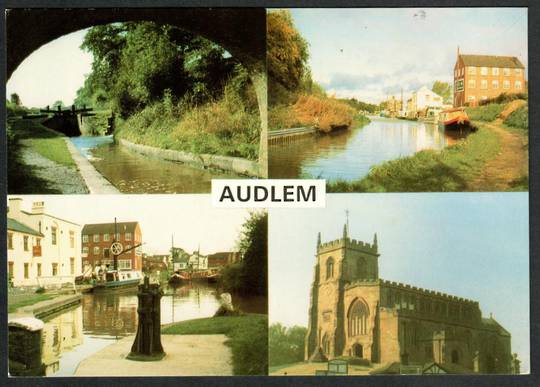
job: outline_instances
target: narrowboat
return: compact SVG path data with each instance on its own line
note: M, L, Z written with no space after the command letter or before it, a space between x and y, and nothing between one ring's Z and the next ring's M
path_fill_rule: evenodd
M98 291L96 292L111 290L124 290L137 287L141 283L143 276L141 272L133 270L109 270L98 276L94 281L93 291Z
M189 273L186 272L176 271L169 277L168 282L170 284L178 284L188 282L190 281L190 278Z
M455 108L451 109L447 109L440 112L439 117L439 126L447 130L454 130L461 129L470 128L470 120L467 114L463 108Z

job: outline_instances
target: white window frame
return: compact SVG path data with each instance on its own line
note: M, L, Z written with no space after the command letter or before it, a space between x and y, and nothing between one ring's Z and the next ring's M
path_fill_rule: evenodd
M481 84L480 88L483 89L488 89L488 81L484 79L482 81L481 79Z
M497 80L492 80L492 88L495 89L499 89L499 81Z
M468 69L468 74L471 75L476 75L476 67L474 66L469 66Z
M510 76L511 74L510 68L504 68L503 71L503 75L506 76Z
M519 68L515 68L515 75L521 75L521 69Z
M476 81L475 79L472 79L468 80L468 88L476 88Z
M82 235L82 242L84 243L88 243L88 235L84 234L86 235Z
M481 75L488 75L488 68L486 67L481 67L480 72Z
M504 80L503 83L503 89L507 90L510 89L511 85L510 86L510 81L508 80Z
M493 67L492 70L492 75L497 76L499 75L499 68L497 67Z
M124 235L124 240L126 241L130 241L132 240L132 236L131 232L126 232Z
M88 254L88 252L89 250L87 246L84 246L82 249L82 253L85 254L89 255Z
M93 251L93 255L99 255L100 251L100 247L98 246L94 246Z
M131 259L119 259L118 262L118 269L121 270L131 270L132 268L132 263Z
M469 102L472 102L476 100L475 96L469 96L468 99Z
M99 243L100 241L100 234L93 234L93 242L95 243Z
M103 241L108 242L109 240L110 235L108 233L104 233L106 234L103 234Z
M522 85L521 81L517 80L516 80L514 84L514 88L517 90L521 90L522 89Z

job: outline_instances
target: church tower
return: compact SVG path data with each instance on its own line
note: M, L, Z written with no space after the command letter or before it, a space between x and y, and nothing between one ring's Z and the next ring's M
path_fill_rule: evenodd
M350 239L348 223L345 223L341 238L327 243L322 243L320 233L318 238L314 279L311 290L308 333L306 337L305 360L321 360L330 359L342 355L345 343L344 321L345 317L344 298L345 285L356 280L378 280L378 244L376 234L372 244Z

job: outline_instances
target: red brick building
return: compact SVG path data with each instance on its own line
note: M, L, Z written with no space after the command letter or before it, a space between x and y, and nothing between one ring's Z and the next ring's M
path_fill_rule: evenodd
M216 268L225 266L234 263L238 262L240 259L240 252L218 252L216 253L208 255L208 268Z
M111 269L113 266L113 255L111 251L111 246L115 239L114 237L115 223L104 223L102 224L88 224L83 227L82 233L82 252L83 270L86 270L90 265L93 269L96 265L108 265ZM116 241L121 243L124 251L142 243L142 233L138 222L118 222L116 225L117 232ZM142 248L138 247L118 256L118 270L142 270Z
M494 98L503 93L509 94L522 93L526 91L525 76L524 66L517 57L507 56L469 55L460 54L458 49L458 55L454 69L454 107L467 106L474 106L478 105L480 101Z

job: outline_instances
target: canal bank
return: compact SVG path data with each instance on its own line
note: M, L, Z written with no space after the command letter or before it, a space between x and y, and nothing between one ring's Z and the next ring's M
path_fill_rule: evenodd
M432 149L439 150L457 141L455 137L434 125L415 121L388 119L370 116L367 124L360 123L347 130L332 132L325 135L302 138L290 143L270 145L269 174L271 178L323 178L330 182L341 181L351 182L366 176L372 167L383 162L411 155L424 149Z
M528 191L528 179L527 168L528 160L526 131L511 129L499 122L486 123L478 121L472 123L478 130L441 151L424 150L412 156L386 162L371 169L366 177L351 181L340 180L328 183L327 192L445 192L468 191ZM516 160L517 165L513 165L512 160ZM497 167L505 166L497 172Z
M44 327L41 341L42 361L45 367L46 376L73 376L80 363L106 348L129 336L131 341L137 331L138 321L138 309L137 288L126 292L88 293L81 294L80 304L43 317ZM163 327L169 327L184 321L211 319L220 306L219 291L214 285L202 283L193 283L180 286L163 286L164 295L161 299L161 322ZM232 296L234 307L248 313L260 313L260 300L249 297ZM230 339L225 330L215 331L210 332L206 331L200 334L221 334L227 336L227 343ZM227 350L232 351L234 358L234 350L227 346ZM163 335L164 346L167 338Z

